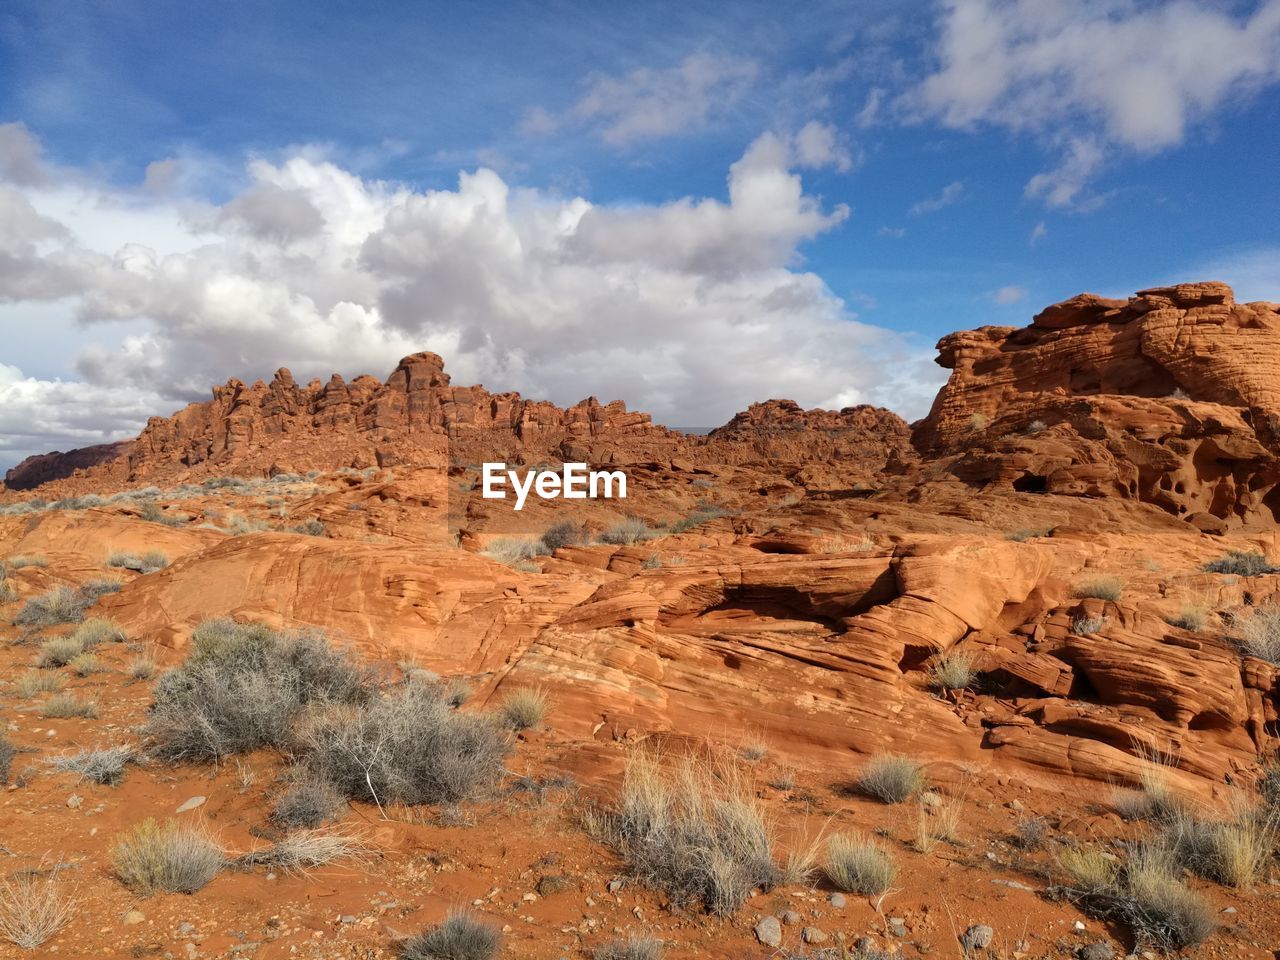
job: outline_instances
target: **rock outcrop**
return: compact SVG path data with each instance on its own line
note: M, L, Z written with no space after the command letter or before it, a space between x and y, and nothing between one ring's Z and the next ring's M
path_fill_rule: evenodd
M975 487L1002 486L1014 491L1132 499L1155 505L1207 532L1278 524L1280 514L1280 305L1269 303L1237 304L1228 285L1207 281L1145 290L1125 302L1083 294L1043 310L1027 328L989 327L949 335L940 341L938 363L954 371L926 419L915 426L913 442L922 455L938 462L933 478L946 474Z
M133 444L132 439L75 449L66 452L56 451L32 456L25 459L4 474L4 489L23 491L33 489L44 484L70 477L77 471L108 463L127 455Z

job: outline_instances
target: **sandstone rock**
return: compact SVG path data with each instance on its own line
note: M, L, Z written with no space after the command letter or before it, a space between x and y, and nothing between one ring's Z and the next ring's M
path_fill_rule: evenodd
M775 948L780 946L782 941L782 928L778 919L772 916L768 916L761 919L754 927L754 932L757 939L764 945Z
M994 938L994 929L984 924L974 924L967 928L961 937L961 943L966 953L976 949L986 949L992 942Z

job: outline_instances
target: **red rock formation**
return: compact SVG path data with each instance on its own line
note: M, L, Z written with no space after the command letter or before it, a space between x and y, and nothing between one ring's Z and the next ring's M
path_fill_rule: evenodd
M11 490L29 490L46 483L67 478L79 470L89 468L112 461L127 454L133 443L132 439L76 449L65 452L57 451L28 457L5 473L4 488Z
M954 370L927 418L916 426L912 440L923 455L940 460L941 471L974 486L1003 485L1011 490L1141 500L1210 531L1280 523L1280 319L1280 306L1269 303L1236 304L1230 287L1212 281L1145 290L1125 302L1083 294L1043 310L1027 328L989 327L949 335L939 342L939 364Z

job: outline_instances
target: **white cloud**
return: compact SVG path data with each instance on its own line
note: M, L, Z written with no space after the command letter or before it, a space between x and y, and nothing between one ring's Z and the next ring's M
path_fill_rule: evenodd
M1032 229L1029 235L1029 244L1033 246L1048 235L1048 227L1044 221L1038 221Z
M0 181L5 181L24 186L32 186L41 184L45 178L39 144L22 123L16 123L0 124Z
M916 111L963 130L984 123L1032 133L1066 152L1060 167L1028 183L1028 193L1058 207L1075 202L1088 178L1096 173L1108 146L1149 154L1182 143L1190 128L1241 97L1280 80L1280 0L1264 0L1246 14L1235 15L1225 4L1187 1L1153 4L1119 0L1090 0L1080 3L1046 3L1041 0L947 0L941 6L939 69L926 78L908 101ZM1064 139L1058 131L1081 131Z
M461 174L455 189L419 191L361 177L307 149L275 164L255 159L247 168L247 186L218 208L179 193L186 178L165 175L166 191L119 189L77 174L77 180L0 193L0 254L21 263L23 280L0 278L10 302L62 304L94 332L75 355L76 382L37 379L7 367L0 393L4 431L18 438L1 457L124 436L233 375L249 381L287 365L302 380L335 372L384 376L400 356L427 348L441 353L458 383L481 383L567 404L592 394L619 399L677 425L715 425L756 399L785 395L809 406L906 397L907 413L921 414L941 377L918 350L884 329L861 323L819 277L798 267L802 245L845 220L846 207L827 208L805 192L795 165L816 160L811 142L765 134L728 171L728 199L690 198L659 205L604 206L539 190L513 188L489 168ZM889 372L910 365L927 372L923 381L889 382Z
M847 172L854 167L854 160L849 150L839 139L838 132L830 125L811 120L796 134L793 140L797 166L817 169L827 167L833 168L841 172Z
M991 293L990 296L993 302L998 305L1011 305L1019 302L1025 299L1028 293L1026 289L1022 287L1014 285L1008 285L999 288Z
M733 107L750 88L758 75L758 65L752 60L701 52L686 56L678 65L665 69L640 68L622 76L595 74L587 79L585 93L569 112L571 118L597 126L601 140L616 146L626 146L639 141L670 137L705 125L711 117ZM529 133L548 133L564 120L536 107L526 113L522 128Z
M896 239L902 238L907 233L906 228L902 227L891 227L883 224L876 233L880 236Z
M910 215L917 216L938 211L957 202L964 194L965 188L962 182L956 180L946 185L937 196L925 199L914 204L909 210Z

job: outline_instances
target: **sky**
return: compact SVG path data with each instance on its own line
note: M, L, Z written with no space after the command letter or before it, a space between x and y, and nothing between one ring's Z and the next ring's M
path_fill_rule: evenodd
M400 357L426 348L441 354L455 381L569 404L588 396L622 400L672 426L712 427L755 401L784 396L809 406L881 405L920 418L947 374L932 361L939 336L984 324L1023 325L1042 307L1085 290L1116 296L1179 280L1226 279L1243 299L1280 300L1280 0L1070 0L844 0L840 2L426 2L106 0L10 0L0 7L0 470L30 454L125 438L235 376L249 383L286 365L297 378L388 374Z

